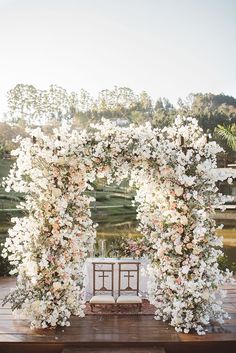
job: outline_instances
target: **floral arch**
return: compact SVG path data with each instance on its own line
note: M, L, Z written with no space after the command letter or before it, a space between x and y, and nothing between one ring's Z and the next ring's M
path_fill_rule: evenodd
M11 272L18 275L16 289L10 293L6 300L12 303L12 308L26 315L31 320L31 327L47 327L59 325L68 325L71 314L84 316L83 273L83 265L92 248L96 234L96 228L91 219L90 204L92 198L85 194L96 177L106 177L108 182L114 181L118 182L129 176L131 184L136 186L137 215L142 233L148 240L153 250L149 255L150 259L149 274L150 278L149 291L150 300L156 307L156 319L170 320L170 324L180 331L188 332L192 327L200 334L212 318L220 320L227 316L217 295L220 286L230 278L230 272L223 273L218 267L217 258L221 254L222 240L215 235L216 226L212 216L215 207L227 201L217 191L216 182L230 177L216 171L216 154L222 150L215 142L209 142L195 119L178 117L172 127L161 129L152 129L150 125L121 127L104 119L101 125L93 125L91 131L72 131L66 126L54 130L52 136L45 135L39 128L29 131L30 136L21 140L20 146L13 154L18 158L5 182L6 189L26 193L26 201L18 206L26 211L24 218L13 218L15 225L9 232L3 255L8 257L15 269Z

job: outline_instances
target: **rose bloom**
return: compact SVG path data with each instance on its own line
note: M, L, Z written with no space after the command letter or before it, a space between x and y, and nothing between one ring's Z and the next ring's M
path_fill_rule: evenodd
M181 279L178 277L176 280L177 285L178 284L181 284Z
M193 244L191 242L186 245L186 246L188 249L192 249L193 248Z
M165 252L164 248L159 248L161 249L158 249L157 253L159 257L162 257L163 256Z
M58 231L60 229L60 225L58 223L54 223L53 226L53 230Z
M177 229L177 231L180 235L181 234L185 231L184 230L183 226L179 226Z

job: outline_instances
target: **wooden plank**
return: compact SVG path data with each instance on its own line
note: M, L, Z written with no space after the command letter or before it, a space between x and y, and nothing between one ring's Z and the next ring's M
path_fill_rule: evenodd
M125 348L107 348L103 347L99 348L84 348L68 347L63 350L62 353L164 353L166 352L164 348L163 347L137 348L131 348L133 347Z
M231 286L229 294L226 291L225 307L229 309L231 318L222 325L214 323L209 327L209 333L203 336L199 336L195 333L187 334L177 333L168 323L154 320L152 315L88 315L84 318L80 318L75 316L71 317L71 327L58 327L54 329L38 330L30 330L28 320L18 319L12 316L10 308L0 308L0 352L7 353L61 353L63 349L74 349L73 353L75 353L77 348L79 353L102 353L103 351L108 353L154 353L153 349L163 348L168 353L174 353L179 352L183 353L208 352L206 353L231 352L236 351L236 293L235 286ZM0 279L0 294L3 287L4 292L14 284L15 279ZM99 347L100 351L96 351Z
M18 344L14 343L10 343L6 344L0 344L0 352L3 353L61 353L64 347L63 345L55 344L57 345L51 344L37 344L33 343L29 344L25 343Z

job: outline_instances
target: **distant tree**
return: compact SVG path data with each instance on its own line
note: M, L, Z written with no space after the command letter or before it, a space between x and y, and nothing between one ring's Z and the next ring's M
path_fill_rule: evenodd
M60 121L64 119L69 120L75 115L78 109L78 98L77 94L73 92L69 94L66 90L56 85L51 85L48 91L44 91L43 98L39 103L43 109L43 113L50 119L54 119Z
M131 122L131 113L137 109L138 101L138 96L134 94L134 93L130 88L124 87L119 87L115 86L113 90L103 90L98 94L98 98L95 103L95 109L97 109L97 118L99 119L103 117L114 120L126 120L127 122Z
M78 112L87 113L85 112L90 112L90 113L94 110L95 104L94 100L88 91L82 89L79 91L78 98Z
M25 84L18 84L11 90L7 94L8 105L10 118L13 122L17 122L19 119L23 119L28 124L36 124L51 120L60 121L64 119L70 120L76 114L78 107L78 98L76 92L69 93L64 89L55 85L51 85L48 90L44 90L36 89L34 86Z
M137 100L136 105L133 106L132 115L132 119L131 119L133 123L140 124L147 122L152 122L153 117L154 109L153 103L151 98L146 91L142 91L137 97Z
M204 94L202 93L198 93L196 94L191 94L187 97L185 101L179 100L178 103L178 113L188 115L196 118L201 126L205 132L209 131L209 132L213 133L217 125L220 125L236 123L236 98L222 94L217 95L209 93Z
M183 100L179 99L176 107L166 98L158 98L155 105L146 91L136 94L129 87L121 87L115 86L112 90L106 89L101 91L96 100L86 91L82 89L78 94L74 92L69 93L61 87L55 85L51 85L48 90L40 90L31 85L18 84L8 92L8 98L9 114L12 122L23 125L28 124L32 125L43 124L48 131L53 127L59 125L63 119L71 122L73 128L89 128L91 123L99 122L103 116L108 119L114 120L121 124L142 124L148 121L151 122L152 126L161 128L171 125L175 118L178 114L195 117L204 131L214 133L215 129L218 125L223 126L229 126L236 123L236 98L222 94L216 95L209 93L204 94L202 93L190 94ZM213 136L230 154L230 149L218 133Z
M151 98L146 91L142 91L139 95L138 100L138 104L140 108L140 110L146 114L149 118L153 115L154 109L153 102Z
M145 122L149 121L149 118L147 118L146 114L143 112L139 110L135 110L130 113L130 122L136 125L144 124Z
M176 116L176 110L174 107L167 98L159 98L156 102L154 110L154 112L152 120L152 125L155 127L164 128L162 127L168 126L172 124Z
M34 119L37 113L38 105L37 107L38 96L38 92L35 87L31 85L18 84L7 93L7 97L9 112L12 122L17 123L19 119L24 119L27 123L32 119Z

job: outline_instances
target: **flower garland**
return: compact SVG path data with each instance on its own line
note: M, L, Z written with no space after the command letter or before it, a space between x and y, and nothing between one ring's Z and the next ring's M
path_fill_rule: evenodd
M216 154L222 150L215 142L208 143L195 119L178 117L172 127L161 130L151 128L150 123L139 127L131 126L124 128L105 120L99 125L92 125L92 131L72 131L66 126L54 130L51 136L45 135L39 128L28 131L29 137L21 140L19 149L13 152L17 159L5 182L6 190L26 193L26 200L18 206L26 211L25 217L11 219L16 225L10 230L3 254L15 268L11 274L17 274L17 288L9 294L5 301L11 302L13 310L27 316L33 328L69 325L70 315L84 316L84 281L83 266L92 249L96 234L96 225L93 224L89 207L92 198L84 194L96 177L106 177L108 182L114 181L119 182L129 176L131 185L135 185L137 189L136 201L138 205L138 216L141 231L154 251L150 252L150 300L157 307L156 318L167 320L179 331L187 332L193 327L200 335L211 318L221 321L226 316L216 295L220 286L231 277L229 272L225 274L218 269L217 259L221 253L222 241L215 234L215 223L212 219L214 208L227 200L217 193L216 181L231 177L225 173L219 174L216 169Z
M184 136L185 147L169 143L166 147L165 163L156 171L143 177L136 198L138 205L138 218L140 222L140 229L151 245L153 251L149 253L152 260L149 270L149 295L151 303L155 305L157 309L155 315L156 319L170 320L170 324L179 332L188 333L190 329L195 329L198 334L204 334L206 325L213 319L222 323L228 316L222 308L222 303L219 288L230 279L231 275L227 270L225 274L218 268L218 257L222 255L223 240L216 235L216 225L213 219L214 209L232 198L217 193L216 181L229 178L228 172L220 173L216 170L216 154L222 150L215 142L207 143L195 119L187 118L183 126L183 119L177 118L173 127L164 129L162 138L166 141L178 141L179 135Z

